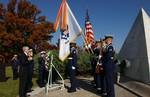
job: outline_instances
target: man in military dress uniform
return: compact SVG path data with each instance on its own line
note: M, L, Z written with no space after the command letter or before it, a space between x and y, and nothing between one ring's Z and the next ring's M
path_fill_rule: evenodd
M18 56L15 54L12 59L11 61L12 63L13 76L13 80L16 80L18 77L18 67L19 63Z
M100 68L99 64L100 58L99 59L100 51L101 41L96 41L95 44L96 45L93 51L94 53L93 67L94 69L94 78L96 86L97 91L98 93L101 89L100 76L99 68L100 70L99 66Z
M41 51L40 53L40 57L38 59L39 67L38 65L39 70L38 83L39 87L44 87L45 85L45 79L46 71L45 64L45 60L46 52L45 51Z
M103 64L104 72L106 81L106 85L105 89L106 87L107 96L104 97L115 97L114 89L114 85L113 76L115 64L114 63L114 54L115 52L113 47L112 42L113 37L111 36L105 36L106 46L105 52L103 56Z
M69 71L68 69L69 73L71 86L68 90L69 93L74 92L76 92L76 78L75 77L76 73L76 69L77 65L76 67L77 63L77 56L76 47L76 43L70 43L70 54L68 58L68 64L69 62L68 67Z

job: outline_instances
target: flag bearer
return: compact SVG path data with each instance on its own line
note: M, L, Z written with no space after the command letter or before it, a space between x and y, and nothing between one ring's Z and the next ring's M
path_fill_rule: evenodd
M99 73L99 67L98 69L99 65L96 63L100 63L97 61L99 61L100 47L100 41L96 41L95 46L96 44L96 46L93 51L94 53L94 57L95 55L94 60L94 65L93 63L94 69L94 78L97 90L97 91L101 90L101 87L99 81L100 78Z
M103 40L99 40L101 41L97 41L97 50L93 51L96 53L97 53L97 59L95 67L96 81L97 93L100 94L105 93L104 84L105 86L104 79L104 74L102 61L103 57L103 51L104 47L103 49L104 44L103 46Z
M69 65L68 67L69 71L68 69L69 73L71 86L68 90L69 93L74 92L76 92L76 77L75 79L76 72L77 58L76 45L76 43L70 43L70 54L68 58L68 64L69 62L68 66Z

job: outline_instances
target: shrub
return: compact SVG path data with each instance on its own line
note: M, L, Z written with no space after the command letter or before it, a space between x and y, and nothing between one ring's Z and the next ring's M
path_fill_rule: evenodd
M89 52L84 51L80 51L78 55L78 59L77 63L78 67L78 71L81 73L86 73L90 71L91 69L91 56L92 58L91 54L87 53Z

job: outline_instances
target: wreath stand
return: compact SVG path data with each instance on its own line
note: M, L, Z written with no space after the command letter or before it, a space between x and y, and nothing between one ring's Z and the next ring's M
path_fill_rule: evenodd
M45 88L46 92L47 95L49 90L58 89L56 88L60 89L58 88L63 89L64 89L64 80L60 73L59 72L56 68L54 64L53 63L53 55L51 55L51 58L49 71L48 80L47 84ZM60 82L61 80L60 84L53 84L52 79L52 71L53 67L54 69L61 79Z

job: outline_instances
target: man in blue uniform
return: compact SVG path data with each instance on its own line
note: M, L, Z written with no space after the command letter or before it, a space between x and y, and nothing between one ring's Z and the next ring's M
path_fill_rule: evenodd
M76 69L77 65L76 67L77 63L77 58L76 47L76 43L70 43L70 54L68 58L68 64L69 62L68 66L69 65L68 67L69 71L68 69L69 73L71 86L68 90L69 93L74 92L76 92L76 78L75 77L76 73Z
M45 65L45 56L46 52L44 51L43 50L40 54L40 57L38 58L39 68L39 72L38 83L39 87L44 87L45 85L45 74L46 76L45 70L46 72Z
M11 61L12 63L13 76L13 80L16 80L18 77L18 67L19 63L18 56L15 54Z
M97 52L96 46L97 42L95 42L94 47L92 49L93 51L91 59L91 75L93 76L93 80L91 82L92 86L93 84L95 89L96 87L96 78L95 69L97 61L96 55L98 54L96 54Z
M94 76L95 80L94 78L96 84L96 88L98 93L102 90L101 89L100 77L101 73L100 75L100 53L101 45L101 41L96 41L95 46L96 44L96 46L93 51L94 53L94 57L95 55L94 60L94 65L93 63L94 67Z
M105 77L106 83L106 89L107 95L104 96L107 97L115 97L114 88L113 74L115 65L114 62L113 58L114 60L114 52L115 54L114 49L112 45L112 41L113 37L111 36L105 36L106 47L105 52L103 56L103 65Z

